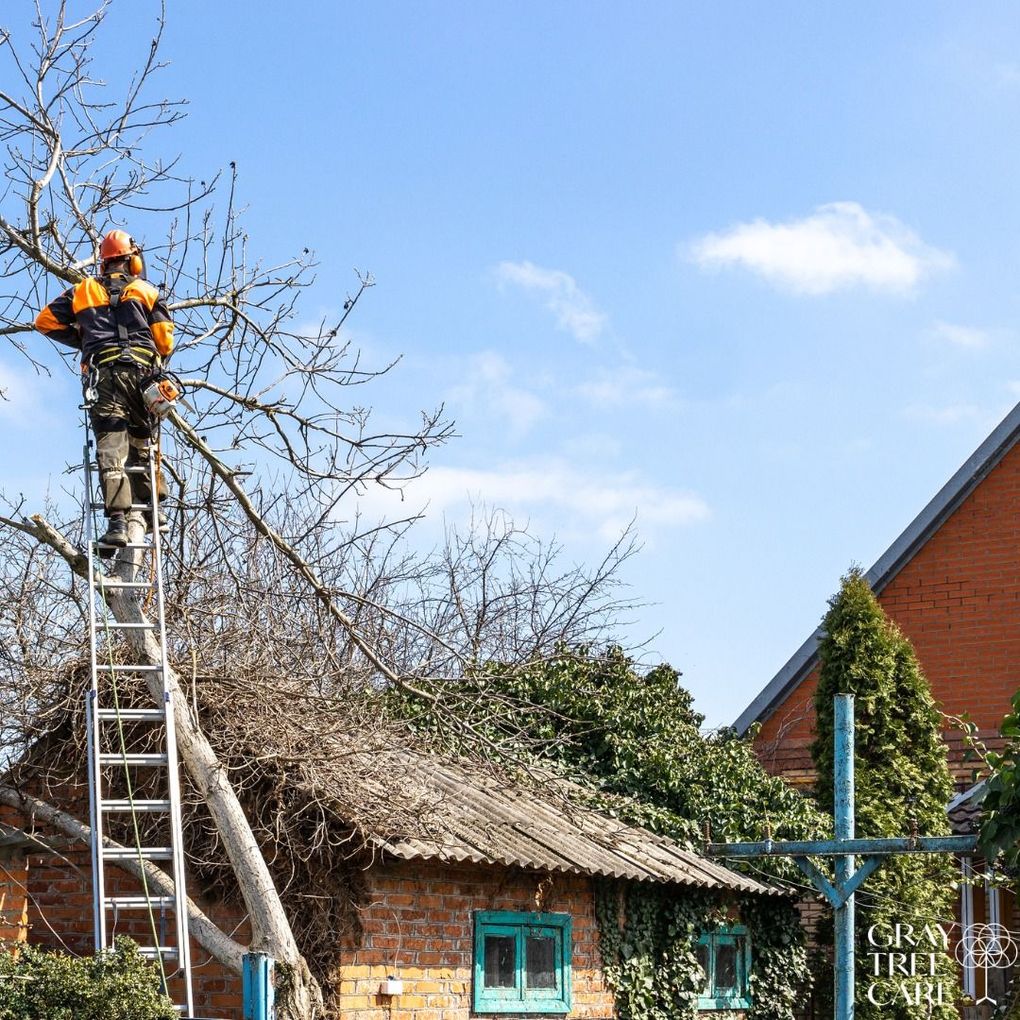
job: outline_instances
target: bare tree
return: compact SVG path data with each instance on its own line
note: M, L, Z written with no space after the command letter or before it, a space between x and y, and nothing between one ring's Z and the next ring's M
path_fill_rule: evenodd
M172 417L162 433L172 476L173 533L167 549L167 615L173 710L195 823L189 857L197 871L238 887L253 925L253 947L287 964L293 974L280 1015L307 1020L323 1010L321 979L329 970L329 925L305 903L312 878L334 873L341 900L343 881L333 863L356 843L359 827L400 827L400 816L366 819L358 790L394 774L409 732L379 712L380 694L395 691L429 705L441 725L495 753L491 727L473 734L451 681L491 659L522 664L549 653L559 641L595 641L626 604L616 592L616 570L632 549L626 536L593 572L558 566L558 555L495 513L427 558L411 554L402 536L418 515L379 522L358 516L357 499L371 487L400 488L423 472L429 451L452 436L442 408L423 411L406 431L376 431L356 392L392 366L368 367L345 338L344 323L373 280L360 273L333 321L299 329L298 302L316 267L308 252L273 266L254 258L234 203L236 173L195 181L181 165L145 158L147 138L183 116L182 101L150 98L160 69L161 10L138 71L117 93L90 72L90 47L108 12L108 2L76 22L61 1L49 17L39 5L33 43L0 34L1 59L0 130L6 149L0 208L0 336L43 371L57 362L30 333L36 309L95 265L99 238L112 226L126 226L145 239L150 279L162 279L180 338L173 365L187 383L196 414ZM81 520L63 507L34 512L23 500L7 500L0 519L0 745L12 764L0 798L81 839L88 827L47 800L47 784L81 768L82 696L87 683L87 561L82 552ZM192 905L193 934L214 956L236 969L243 949ZM149 607L129 594L106 591L108 607L121 622L144 622ZM160 662L161 650L149 631L127 631L131 661ZM148 568L141 553L119 555L115 572L127 579ZM139 679L124 697L154 696ZM169 881L150 865L154 885ZM338 816L351 824L337 836ZM14 780L31 781L31 796Z

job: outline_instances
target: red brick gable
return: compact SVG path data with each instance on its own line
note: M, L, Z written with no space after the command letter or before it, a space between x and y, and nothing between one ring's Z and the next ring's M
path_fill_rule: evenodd
M950 715L968 714L986 738L994 739L1014 693L1020 686L1020 444L1013 446L878 593L882 607L912 641L937 703ZM754 743L767 769L787 776L797 784L810 784L812 775L809 746L813 736L814 715L812 705L818 670L817 663L805 678L773 707ZM963 763L959 735L946 733L954 750L954 770L961 780L970 776L971 763Z

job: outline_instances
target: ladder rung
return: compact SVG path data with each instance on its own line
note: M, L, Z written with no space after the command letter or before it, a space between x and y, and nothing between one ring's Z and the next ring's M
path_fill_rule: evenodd
M135 708L129 709L101 708L96 710L96 718L100 721L116 721L118 718L123 721L165 720L165 708Z
M95 667L97 672L130 673L128 672L148 673L161 672L163 667L160 665L130 665L116 664L112 665L104 663L97 663Z
M144 860L171 860L173 856L172 848L168 846L133 848L128 847L110 848L104 846L101 851L101 855L104 860L135 860L140 857Z
M109 800L103 799L99 801L101 811L109 813L113 812L152 813L170 812L171 804L170 800L159 800L137 799L133 801L119 799Z
M176 957L178 954L178 948L171 946L147 946L143 947L139 947L139 953L144 957L154 959L160 955Z
M115 550L128 549L142 549L147 550L153 547L147 542L136 543L127 543L123 545L113 545L102 543L97 540L93 540L93 544L98 548L105 550L111 549Z
M130 510L145 511L152 511L152 503L131 503L125 510L125 512ZM105 503L101 502L91 502L90 505L91 509L96 510L105 510Z
M124 469L125 473L139 473L148 471L148 467L145 465L125 465ZM97 472L99 471L99 464L95 461L91 461L87 464L90 470Z
M134 897L109 897L104 899L104 903L108 909L147 909L151 906L156 907L168 907L172 908L176 906L175 898L166 896L152 897L136 896Z
M129 582L110 580L104 580L101 585L96 585L97 590L101 588L102 590L127 589L149 589L153 586L151 581L145 582Z
M129 753L125 754L115 753L100 753L98 757L100 765L156 766L168 764L168 755L164 753Z
M107 622L97 622L95 626L96 630L101 633L108 629L111 630L156 630L156 624L150 623L136 623L134 622L122 623L114 621Z

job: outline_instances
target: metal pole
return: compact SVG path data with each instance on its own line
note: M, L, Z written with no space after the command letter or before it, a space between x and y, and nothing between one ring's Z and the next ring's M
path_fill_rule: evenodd
M242 956L243 998L243 1020L275 1020L277 1015L275 1001L275 960L266 954L256 953L249 953Z
M834 740L834 818L836 839L853 839L855 830L854 799L854 700L852 695L842 694L834 698L835 729ZM855 963L854 930L855 923L854 898L852 893L843 905L835 911L835 1020L853 1020ZM844 887L853 875L855 868L854 855L845 854L834 857L834 876L837 889Z

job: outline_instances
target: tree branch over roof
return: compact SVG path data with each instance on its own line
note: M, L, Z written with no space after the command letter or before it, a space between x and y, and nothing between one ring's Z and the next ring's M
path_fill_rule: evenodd
M468 529L451 529L435 554L414 553L404 538L422 512L369 513L370 496L403 492L454 433L443 407L426 407L379 428L361 390L397 364L370 365L348 336L347 321L374 284L370 274L358 270L332 316L308 324L299 304L317 269L310 249L267 262L256 256L237 203L238 170L191 175L184 160L150 158L148 140L184 117L184 100L158 97L164 7L128 81L100 82L91 72L91 45L111 9L107 3L72 24L64 2L53 0L54 18L39 14L35 41L0 35L0 74L7 102L0 108L0 142L6 149L6 189L0 193L0 338L42 370L56 359L26 337L38 308L94 268L99 239L111 227L127 228L145 247L148 274L174 310L178 346L172 367L187 380L194 411L165 421L160 445L174 491L166 503L174 527L164 546L168 659L181 760L187 769L189 864L211 884L240 889L253 922L254 946L293 966L292 999L279 1003L283 1020L306 1020L322 1001L318 982L331 973L340 919L310 893L315 883L333 882L338 903L347 895L343 863L362 847L363 792L391 779L387 754L420 739L384 712L385 695L396 691L427 706L437 725L469 742L482 759L513 755L533 741L511 696L455 683L492 659L521 670L565 643L598 641L632 604L620 594L618 570L635 549L628 532L593 570L561 564L561 549L537 540L498 511L479 513ZM25 497L0 498L0 744L22 755L12 770L33 789L74 776L82 761L82 704L89 677L81 486L56 505L29 507ZM116 620L143 623L148 609L126 591L105 590L105 601ZM125 631L131 662L160 662L162 653L150 631ZM119 554L112 574L124 580L146 576L147 565L139 551ZM129 676L121 693L141 705L156 692ZM401 824L398 811L374 820L374 831Z

